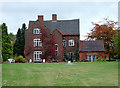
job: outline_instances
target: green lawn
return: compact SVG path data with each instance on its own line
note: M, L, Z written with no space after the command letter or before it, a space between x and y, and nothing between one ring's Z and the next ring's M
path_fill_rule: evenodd
M0 88L1 88L2 84L2 64L0 64Z
M72 65L68 65L67 63L28 63L2 64L2 85L5 86L118 86L118 62L84 62L80 63L80 62L78 63L72 63Z

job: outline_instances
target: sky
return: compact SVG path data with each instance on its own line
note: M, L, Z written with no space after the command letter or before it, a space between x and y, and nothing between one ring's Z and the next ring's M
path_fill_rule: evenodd
M118 2L117 0L109 2L107 1L97 2L91 1L93 2L86 2L88 1L82 2L73 2L76 1L76 0L68 2L61 2L53 1L47 2L46 0L43 2L36 1L31 0L29 1L17 2L13 0L12 2L7 2L9 1L4 2L0 2L0 24L4 23L2 22L6 23L6 24L8 28L8 33L12 32L12 33L16 34L19 27L20 29L23 23L25 23L28 27L28 24L29 20L33 20L33 21L37 20L37 16L40 15L44 15L44 20L51 20L52 18L52 14L57 14L57 19L60 20L67 20L76 19L80 19L80 39L83 40L87 37L83 37L89 33L90 33L90 31L93 27L92 23L90 22L96 22L96 23L103 20L103 18L107 18L107 16L110 20L117 21L118 21Z

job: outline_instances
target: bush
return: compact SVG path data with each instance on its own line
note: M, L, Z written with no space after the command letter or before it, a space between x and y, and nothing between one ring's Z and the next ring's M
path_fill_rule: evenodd
M97 62L105 62L107 60L104 58L102 58L102 56L98 56Z
M14 58L16 63L26 63L28 61L24 58L22 57L24 56L20 56L16 57L16 55Z
M80 59L79 62L85 62L87 60L83 58L84 59Z
M69 55L65 55L66 60L69 60Z

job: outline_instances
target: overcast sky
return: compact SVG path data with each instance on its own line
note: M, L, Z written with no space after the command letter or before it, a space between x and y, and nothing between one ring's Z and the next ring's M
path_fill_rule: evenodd
M0 2L0 23L1 25L4 21L6 23L8 27L8 31L9 33L12 32L15 34L17 33L18 28L20 28L23 23L26 23L27 27L28 25L29 20L37 20L37 15L44 15L44 20L51 20L52 18L52 14L57 14L58 18L58 20L67 20L76 19L80 19L80 28L81 40L86 39L82 36L90 32L90 29L94 26L90 23L93 22L97 22L103 20L103 18L107 18L107 17L111 20L118 21L118 2L48 2L50 3L46 2Z

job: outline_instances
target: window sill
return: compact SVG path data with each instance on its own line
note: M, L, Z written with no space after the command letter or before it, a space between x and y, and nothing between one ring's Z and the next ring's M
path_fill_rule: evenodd
M69 47L73 47L75 46L71 46Z
M41 46L33 46L36 47L43 47Z
M43 34L41 33L37 34L34 35L36 35Z

